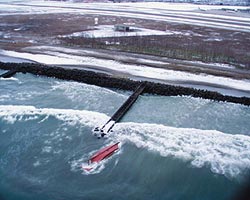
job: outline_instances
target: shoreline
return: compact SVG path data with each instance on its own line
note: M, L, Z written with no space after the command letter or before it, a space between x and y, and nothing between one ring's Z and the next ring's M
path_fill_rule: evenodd
M193 62L185 60L174 60L162 57L154 57L143 54L137 54L125 52L120 52L117 54L113 51L90 49L68 48L58 46L54 47L50 46L35 46L33 47L25 48L20 52L4 50L1 52L3 59L0 57L0 62L19 63L25 62L40 63L44 65L73 69L92 71L107 74L119 78L125 78L137 81L145 81L192 88L218 92L225 95L250 98L250 82L248 81L250 78L250 73L248 70L238 69L232 66L226 64ZM15 58L22 59L22 61L15 62ZM4 56L8 57L7 61L4 60Z
M53 77L58 79L75 81L107 88L113 88L125 90L134 90L138 84L143 81L137 81L125 78L117 77L102 73L98 72L89 71L81 69L65 69L65 68L32 63L4 63L0 62L0 69L7 70L16 70L17 72L28 73L41 76ZM197 89L186 87L180 86L176 86L165 84L146 81L146 87L144 93L166 96L189 96L193 97L213 100L218 101L236 103L244 105L250 106L250 98L246 97L236 97L227 95L223 95L219 93L206 90Z

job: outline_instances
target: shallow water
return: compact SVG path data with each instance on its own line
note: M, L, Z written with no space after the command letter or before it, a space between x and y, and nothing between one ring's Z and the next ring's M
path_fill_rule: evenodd
M250 108L242 105L218 102L188 97L170 97L147 95L141 96L132 108L125 116L122 121L114 127L114 132L106 139L97 140L90 131L96 126L103 124L128 97L132 92L107 89L80 83L18 73L14 78L0 80L0 198L5 199L127 199L228 199L243 185L250 168ZM98 168L89 174L82 171L81 166L93 153L102 147L117 141L121 141L121 151L100 164Z

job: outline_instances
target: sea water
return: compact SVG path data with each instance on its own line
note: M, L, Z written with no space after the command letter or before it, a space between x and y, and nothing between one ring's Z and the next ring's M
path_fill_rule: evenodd
M141 96L120 122L114 126L114 132L104 139L97 139L92 133L92 129L105 123L109 118L129 96L132 92L104 88L71 81L66 81L50 78L18 73L14 78L0 79L0 199L36 200L79 199L177 199L183 200L228 199L234 197L247 180L250 167L250 108L242 105L201 99L189 97L172 97L158 96L146 94ZM81 165L86 162L92 154L101 148L115 142L120 142L120 151L101 163L92 173L86 173L81 169Z

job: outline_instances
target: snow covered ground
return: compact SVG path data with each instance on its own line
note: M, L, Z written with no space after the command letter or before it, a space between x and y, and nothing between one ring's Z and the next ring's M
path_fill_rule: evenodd
M74 65L78 67L81 66L84 70L84 66L88 66L88 69L93 67L93 69L97 69L114 73L122 74L132 78L135 77L143 79L145 78L150 79L176 83L183 82L187 82L197 84L209 85L213 85L219 88L229 88L247 92L250 93L250 80L238 80L230 78L214 76L205 74L195 74L181 71L177 71L160 68L156 68L142 65L126 64L118 62L113 60L97 58L88 56L76 55L69 54L69 51L59 48L58 49L54 48L54 50L51 49L39 51L31 53L1 50L0 55L12 57L33 60L33 61L45 64L60 65Z
M86 31L78 32L69 35L61 36L64 37L77 37L96 38L111 37L136 36L158 35L164 35L175 34L168 31L169 32L153 30L149 29L141 28L131 28L131 31L127 32L117 31L114 30L114 26L106 25L101 25L99 26L95 26L95 30Z
M79 15L92 14L104 16L112 16L139 19L146 19L154 21L159 21L169 23L189 24L204 27L209 27L242 32L245 34L250 34L250 14L237 12L239 10L246 10L250 7L236 6L218 6L208 5L165 3L160 2L140 3L121 3L117 4L111 3L85 3L59 2L27 0L2 0L0 3L0 16L19 15L25 15L61 13L67 13ZM73 49L51 47L41 48L37 47L32 49L23 49L19 52L15 51L0 50L0 61L10 60L13 56L17 62L21 59L25 59L46 64L61 65L66 65L85 68L87 66L92 69L129 77L134 78L155 80L163 82L195 84L204 86L209 85L215 86L213 87L234 89L246 92L250 94L250 80L239 80L226 77L180 71L176 71L162 67L152 67L159 64L166 65L171 65L167 62L161 63L161 61L140 58L141 64L126 64L118 59L117 60L103 56L103 58L94 56L95 52L88 55ZM174 35L187 36L203 36L198 33L179 31L163 31L140 28L140 31L130 32L115 32L112 25L101 25L95 27L95 30L81 31L83 29L75 29L80 32L75 31L63 33L60 37L103 37L111 37L151 35ZM3 38L9 37L9 41L18 36L14 35L11 39L11 32L3 32L1 29L0 34ZM234 69L234 66L214 63L214 70L216 67L227 69ZM19 25L13 29L13 33L19 33L22 39L30 36L22 35ZM31 46L36 45L33 37L28 40ZM220 38L209 36L208 39L221 40ZM221 9L229 9L235 13L229 13ZM203 63L199 63L204 66L208 64ZM190 66L193 64L189 60Z

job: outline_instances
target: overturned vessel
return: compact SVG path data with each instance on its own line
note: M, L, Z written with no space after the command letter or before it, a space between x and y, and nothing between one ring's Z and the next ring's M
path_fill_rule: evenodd
M118 151L119 147L119 143L121 142L118 142L116 143L103 148L97 152L92 156L91 157L88 161L88 165L87 166L83 165L82 166L83 169L88 172L92 170L95 167L91 164L95 164L105 159L106 158L110 157L111 155Z

